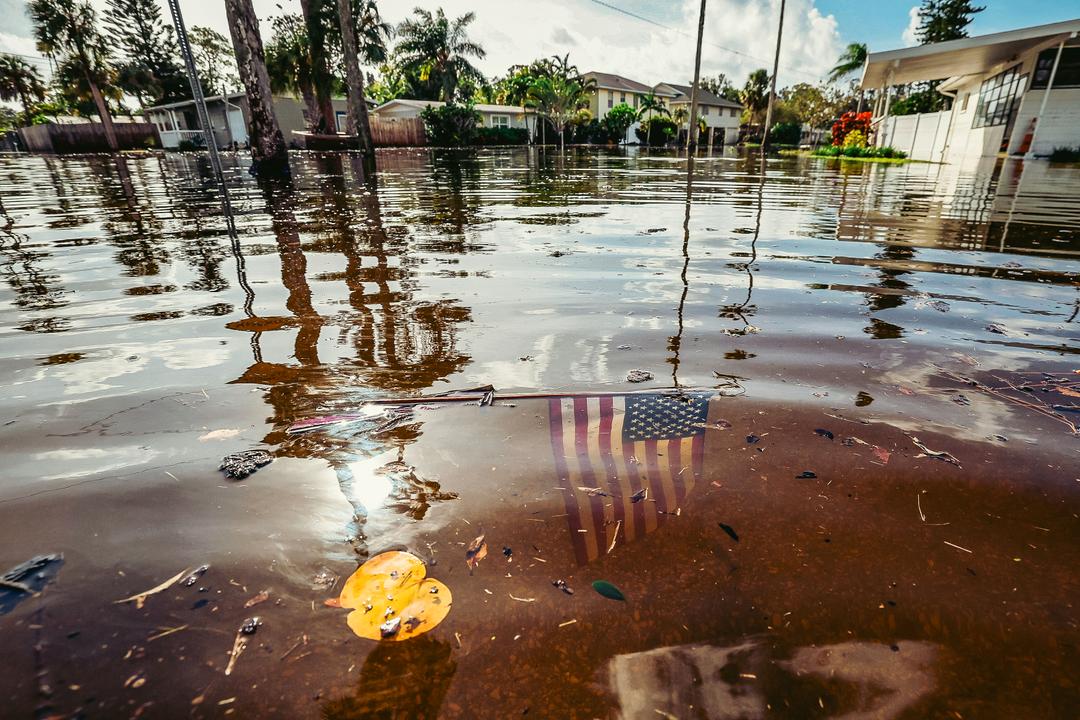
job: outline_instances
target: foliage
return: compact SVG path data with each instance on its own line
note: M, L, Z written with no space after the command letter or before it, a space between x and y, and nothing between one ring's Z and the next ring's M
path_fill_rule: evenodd
M841 146L833 145L820 147L813 152L813 156L824 157L832 157L878 159L903 159L907 157L906 153L887 146L883 147L878 147L852 144L847 146Z
M1080 162L1080 147L1073 148L1067 147L1055 147L1049 158L1051 162L1067 162L1071 163Z
M862 69L865 63L869 48L863 43L850 43L839 57L835 66L830 70L827 78L830 83L834 82Z
M832 145L837 146L843 145L844 141L848 134L854 131L858 131L862 133L864 137L869 136L870 126L872 116L870 112L857 113L851 112L845 112L833 125L831 131Z
M929 87L909 94L893 102L890 108L891 115L905 115L940 111L944 104L944 97L932 87Z
M700 87L724 99L734 102L740 102L740 91L735 87L724 73L720 73L716 75L717 76L701 78L699 82ZM689 85L693 85L690 81Z
M265 58L272 91L276 93L291 92L307 98L313 96L312 72L313 72L307 31L303 18L295 13L273 17L271 22L272 36L265 46Z
M673 141L678 135L678 127L672 119L661 115L657 115L642 122L640 127L635 130L635 134L640 142L651 147L662 147Z
M751 122L760 122L760 116L766 109L768 104L770 77L766 69L756 69L750 73L740 95L740 101L746 109Z
M828 86L816 86L806 83L799 83L778 92L777 115L778 122L797 122L804 123L815 129L827 127L830 122L837 117L846 100L841 92Z
M653 114L666 115L670 115L670 111L664 103L663 99L650 92L649 94L642 97L639 102L638 113L638 118L651 118Z
M467 26L475 20L475 13L469 12L453 20L448 19L441 7L434 13L418 7L414 9L414 17L403 21L398 28L400 40L395 49L396 61L415 87L430 97L434 96L450 102L456 98L459 83L464 79L480 80L483 74L470 62L470 58L483 59L486 55L485 50L467 36Z
M141 104L171 102L183 99L190 95L188 82L177 60L178 48L170 27L162 21L159 4L154 0L107 0L104 20L108 35L113 45L124 57L118 64L118 85L126 92L137 98Z
M428 106L421 112L420 116L424 123L429 142L436 146L463 146L472 144L476 139L480 116L471 103L458 104L453 102L449 102L441 106Z
M781 122L773 125L769 132L769 140L771 144L778 145L798 145L800 141L802 132L800 124L795 122Z
M853 147L860 148L864 148L868 146L868 139L866 134L862 130L857 129L849 131L844 138L842 146L845 150Z
M973 21L973 15L983 11L986 7L976 7L968 0L922 0L919 15L920 20L916 34L921 44L938 43L968 37L966 27Z
M611 141L618 143L624 142L629 129L637 119L637 111L626 103L620 103L609 109L602 121Z
M524 128L480 127L477 131L475 142L480 145L524 145L528 143L528 131Z
M15 129L20 126L20 119L19 114L13 109L6 106L0 105L0 132L4 132Z
M690 113L689 108L685 105L680 105L671 111L671 117L679 129L680 129L686 124L689 119Z
M229 39L210 28L202 26L194 26L187 32L192 49L197 71L204 88L211 94L225 93L235 91L239 86L239 77L233 47Z
M584 79L578 71L577 67L569 63L568 55L561 58L555 57L539 65L536 70L537 75L529 88L527 102L538 110L541 115L550 121L559 133L561 146L565 147L565 133L568 126L587 122L592 118L587 108L591 94L595 87L594 81Z
M43 100L45 95L45 86L36 68L15 55L3 54L0 58L0 100L11 102L16 100L23 105L23 120L28 120L33 113L35 105Z

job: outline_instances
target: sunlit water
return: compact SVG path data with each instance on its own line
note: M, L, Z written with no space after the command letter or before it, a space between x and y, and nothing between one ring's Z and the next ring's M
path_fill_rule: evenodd
M1080 168L998 160L971 166L842 164L803 158L699 158L688 189L685 157L573 150L566 159L518 150L471 152L383 151L373 181L350 156L294 155L292 181L257 182L241 158L227 158L231 224L203 159L182 154L119 158L0 156L0 381L3 387L0 571L39 553L64 552L64 566L45 592L0 617L12 664L0 686L11 707L110 717L121 711L164 717L226 713L366 717L396 705L400 717L600 716L663 717L837 716L860 708L874 717L1071 717L1078 706L1076 608L1080 482L1077 395L1055 393L1035 410L964 384L1062 380L1080 366ZM598 393L653 388L713 390L703 451L666 475L650 510L581 499L565 488L579 457L553 446L558 417L587 442L604 423ZM356 639L322 600L336 593L312 581L321 572L346 577L366 555L394 546L413 548L454 591L454 612L424 639L380 646ZM521 399L513 407L425 409L388 435L353 429L286 436L293 421L357 409L366 400L489 385L505 393L595 394L580 406ZM268 586L273 600L258 607L267 624L228 679L221 673L247 598ZM139 611L112 602L206 561L208 606L194 589L164 593ZM278 461L238 484L215 471L224 453L267 448ZM486 531L494 557L468 576L461 544ZM597 577L616 581L632 600L615 608L588 587ZM963 467L919 455L910 437L957 456ZM826 666L844 682L798 679ZM572 599L550 586L558 577L578 586ZM625 381L634 368L655 376L640 387ZM885 686L892 701L879 707L870 688ZM414 472L376 472L399 458ZM718 523L736 527L741 540L730 543ZM384 682L411 671L427 681ZM793 475L813 469L813 490ZM863 504L833 511L842 496ZM610 477L635 473L628 459Z

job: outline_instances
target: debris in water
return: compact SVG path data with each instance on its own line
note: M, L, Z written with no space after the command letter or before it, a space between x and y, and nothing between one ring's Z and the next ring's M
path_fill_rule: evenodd
M236 479L243 479L255 472L260 468L272 462L274 457L267 451L258 449L243 451L225 456L218 467L228 477Z
M627 382L634 383L638 383L650 381L654 378L653 374L649 371L634 369L629 372L627 376Z
M558 258L571 254L569 251L555 250L550 252L548 256Z
M568 585L565 580L559 579L552 581L552 585L566 594L570 595L574 595L574 590L570 587Z
M622 521L618 520L616 524L615 528L612 534L612 538L610 543L607 549L607 553L611 553L614 548L615 548L618 536L618 533L621 527Z
M143 592L115 601L114 604L121 604L134 601L138 610L143 607L147 598L152 595L159 593L167 589L176 583L189 572L190 568L186 568L174 576L155 587Z
M962 468L960 463L957 458L950 453L945 451L935 451L930 449L920 442L917 437L909 436L912 441L923 453L915 456L916 458L925 457L929 457L941 460Z
M264 589L248 600L244 604L244 608L251 608L269 599L269 590Z
M469 545L466 550L466 563L471 573L478 565L480 561L486 557L488 549L485 540L485 535L481 534L475 538Z
M717 525L732 539L736 542L739 542L739 538L736 532L731 526L721 522Z
M942 541L947 545L970 554L974 554L971 550L955 544L948 541Z
M509 597L513 600L520 602L532 603L536 601L536 598L529 598L517 597L512 594L508 593Z
M593 589L602 596L609 599L626 602L626 599L622 592L616 586L609 582L604 580L597 580L592 583Z
M959 405L964 406L971 406L971 400L962 394L958 393L951 398L953 402Z
M1007 328L1003 325L999 323L992 323L987 325L985 329L991 333L1004 335L1007 334Z
M889 460L891 456L891 452L884 448L878 446L874 446L872 451L875 457L879 459L883 464L888 464Z
M582 492L591 497L605 497L610 495L599 488L584 486L578 486L577 489Z
M374 556L358 568L345 583L338 599L339 606L352 610L347 619L348 626L356 635L373 640L402 641L427 632L442 622L450 611L453 599L449 588L438 580L426 577L426 567L421 559L409 552L391 551Z
M241 433L241 429L226 428L228 429L219 429L207 432L198 438L199 442L204 442L212 440L220 440L235 437Z
M760 437L753 434L746 436L746 442L749 444L754 444L760 441Z
M631 502L635 504L643 500L647 499L648 495L648 488L643 488L633 494L630 498Z
M8 613L24 600L41 591L50 580L55 577L63 563L63 554L48 554L35 556L26 561L12 567L0 575L0 615Z
M864 407L870 405L875 399L869 394L861 390L856 396L854 404L858 407Z
M184 578L181 584L187 587L190 587L196 584L201 577L209 570L209 564L204 564L195 569L191 574Z
M624 344L617 346L616 350L623 351L627 351L632 349L632 346L628 344Z
M798 479L813 479L818 477L814 471L805 470L795 477Z
M262 624L262 619L258 616L253 616L253 617L245 619L240 628L240 632L246 635L252 635L256 633L258 629Z
M818 435L824 437L830 440L834 440L834 433L826 429L818 428L813 431Z
M512 548L508 546L503 546L503 554L508 560L512 558L513 552Z

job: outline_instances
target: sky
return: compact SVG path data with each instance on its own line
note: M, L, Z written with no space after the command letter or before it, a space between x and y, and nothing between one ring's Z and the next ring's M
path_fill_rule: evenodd
M692 79L699 0L382 0L379 4L385 20L397 24L417 5L433 10L441 5L451 17L474 11L477 17L469 33L488 53L477 65L489 78L504 73L508 66L566 52L581 71L596 70L622 75L650 85L663 81L687 84ZM865 42L872 52L914 45L918 0L787 0L778 85L819 81L849 42ZM758 67L771 67L780 0L708 0L701 72L707 77L722 72L740 86L749 72ZM977 16L969 30L972 36L1080 17L1076 0L981 0L988 8ZM25 0L0 0L0 51L38 57L25 11ZM180 0L187 26L208 25L228 36L222 0ZM264 40L269 38L269 18L284 11L299 13L299 0L252 0L263 26ZM106 0L90 0L100 10ZM162 17L170 18L162 0Z

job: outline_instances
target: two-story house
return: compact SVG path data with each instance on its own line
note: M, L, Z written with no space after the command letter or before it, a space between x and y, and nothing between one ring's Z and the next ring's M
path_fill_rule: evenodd
M740 122L743 106L736 102L730 101L700 87L697 98L700 117L710 129L713 134L713 145L732 144L738 140ZM679 107L684 107L689 113L691 98L692 86L666 82L657 84L653 89L654 95L665 98L665 105L672 111Z

